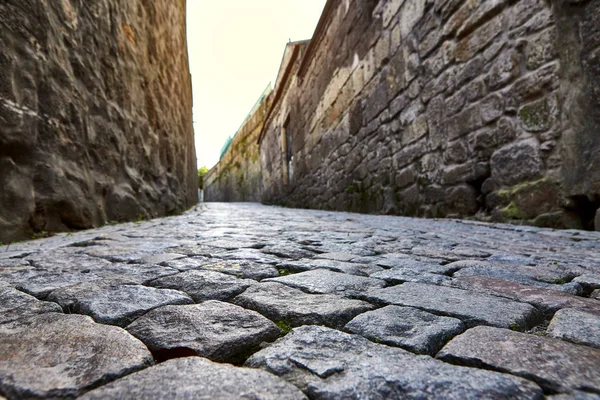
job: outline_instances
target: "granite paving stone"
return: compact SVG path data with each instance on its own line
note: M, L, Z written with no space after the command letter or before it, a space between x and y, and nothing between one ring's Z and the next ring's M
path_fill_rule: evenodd
M167 265L181 271L186 271L191 269L213 271L236 276L237 277L258 280L280 276L278 270L274 266L253 261L239 260L225 260L201 258L194 257L168 262Z
M562 308L571 308L596 313L600 313L600 303L594 299L586 298L544 288L535 287L518 283L495 278L473 276L473 277L456 278L447 284L467 290L471 290L502 297L534 305L547 316L551 316L557 311Z
M368 276L377 272L383 271L384 269L375 265L366 263L348 262L325 259L302 259L295 261L288 261L277 264L277 268L287 270L293 272L303 272L318 269L327 269L336 272L338 272L361 276Z
M386 282L382 280L340 273L322 269L314 270L276 278L265 279L266 282L276 282L300 289L305 292L319 294L336 294L349 297L355 297L372 289L386 287Z
M175 289L186 293L196 302L201 302L207 300L217 300L226 301L241 293L256 282L248 279L239 279L234 276L212 271L190 270L179 274L172 275L154 280L148 283L149 286L164 289Z
M220 362L237 362L241 361L258 349L261 343L274 341L281 333L279 328L272 322L258 313L232 304L211 300L200 304L179 306L168 306L153 310L126 327L129 332L144 342L157 358L162 359L172 358L181 355L196 355Z
M49 313L0 325L0 392L10 399L45 398L73 398L99 384L131 373L153 364L152 356L144 344L120 328L94 323L92 319L86 316Z
M224 400L239 399L272 400L286 399L293 400L306 400L306 396L293 385L267 372L256 369L235 367L231 365L215 363L201 357L189 357L168 361L128 376L94 390L79 398L81 400L105 400L136 399L158 400L162 399L179 400L197 399L202 400Z
M575 278L574 281L580 284L586 291L591 292L597 289L600 289L600 275L592 274L585 274Z
M371 275L372 278L382 279L391 285L395 285L406 282L413 282L440 285L452 279L448 276L425 272L408 268L394 268L378 272Z
M4 283L0 282L0 324L14 321L25 317L52 312L61 313L62 311L61 307L56 303L41 301L30 295L17 290L11 286Z
M43 239L0 246L0 395L10 400L34 398L71 399L83 394L93 398L241 398L381 399L386 398L452 399L557 398L586 400L598 394L597 322L600 317L600 260L600 232L546 229L537 227L442 219L423 219L295 209L248 203L206 203L177 216L57 234ZM473 335L482 327L502 335Z
M557 395L549 396L545 397L549 400L600 400L600 394L596 394L583 392L579 391L573 391L573 392Z
M582 311L571 309L561 309L555 314L548 327L547 332L548 336L568 341L574 343L595 347L600 349L600 315L587 313Z
M404 283L404 284L368 292L364 297L366 300L387 304L413 307L442 315L458 318L469 327L481 324L507 328L511 327L522 330L530 329L542 320L536 309L530 305L488 295L476 293L454 288L416 283Z
M363 301L350 299L328 294L307 294L298 289L274 282L268 282L255 285L249 288L243 293L236 297L233 302L245 308L257 311L271 320L277 322L282 322L291 326L312 325L323 325L339 329L343 328L345 324L357 315L375 308L370 304Z
M471 329L449 342L440 352L437 357L442 360L449 362L488 368L509 373L535 381L543 388L550 393L559 393L574 390L590 391L600 393L600 350L573 344L560 340L516 332L509 330L490 327L477 327Z
M264 253L260 250L256 249L238 249L216 254L215 257L226 260L241 260L252 261L260 263L269 264L274 265L281 262L281 258L274 255Z
M459 268L448 265L442 265L437 262L426 262L407 256L398 257L397 254L395 257L387 258L377 261L377 264L383 267L394 269L398 268L401 269L408 269L424 273L434 273L442 275L451 274Z
M274 255L281 258L293 259L312 258L316 253L298 247L292 246L270 245L272 246L267 246L261 249L262 253Z
M294 384L312 399L373 398L377 399L397 398L475 399L482 398L505 399L532 399L541 398L542 392L538 386L521 378L495 372L450 365L426 356L417 356L402 349L373 343L362 337L319 326L304 326L295 329L283 338L249 358L245 365L254 368L261 368Z
M49 294L48 300L58 303L66 312L89 315L97 322L112 325L125 326L141 315L155 308L167 305L184 304L190 304L194 301L185 293L169 289L160 289L132 284L117 280L99 280L58 289Z
M344 330L351 333L359 334L372 341L389 345L401 347L417 354L427 354L433 356L453 337L465 331L465 326L459 319L439 316L410 307L387 306L378 310L367 312L356 317L345 326Z

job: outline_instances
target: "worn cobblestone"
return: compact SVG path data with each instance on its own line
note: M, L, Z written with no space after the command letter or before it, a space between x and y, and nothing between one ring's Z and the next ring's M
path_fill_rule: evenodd
M0 287L3 315L0 319L0 394L10 400L30 396L41 398L71 398L93 389L89 398L118 397L122 393L149 393L140 383L173 373L177 386L152 385L153 396L162 398L203 388L220 397L241 395L235 379L260 379L266 384L253 388L265 398L277 398L273 391L285 388L293 397L302 398L288 383L298 388L309 398L401 398L407 391L420 398L540 398L541 394L571 398L577 390L598 393L597 340L584 340L566 316L576 316L579 309L593 322L600 313L600 300L590 296L600 271L600 233L549 229L454 220L430 220L280 208L251 204L214 204L201 205L181 216L110 226L0 247ZM149 346L157 361L195 355L218 362L196 361L176 373L177 360L151 367ZM201 366L208 376L222 376L228 387L188 382L192 373ZM197 305L173 305L152 295L172 292ZM111 346L118 341L121 354L131 354L131 360L119 358ZM239 369L249 356L246 366L266 371ZM566 360L557 371L552 360ZM596 322L584 324L597 333ZM225 366L219 362L235 362L239 367ZM448 342L435 361L436 350ZM559 310L551 329L545 328ZM380 376L383 387L372 384ZM139 375L123 376L140 368ZM113 325L128 325L129 332ZM263 342L276 342L262 350ZM63 358L66 348L73 357Z

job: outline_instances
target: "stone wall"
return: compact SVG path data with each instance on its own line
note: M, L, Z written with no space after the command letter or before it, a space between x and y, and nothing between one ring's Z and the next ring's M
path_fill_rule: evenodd
M204 201L209 202L255 202L260 201L261 185L261 175L259 157L258 137L263 128L265 118L269 109L270 96L262 98L260 105L243 124L233 139L229 147L220 160L205 176Z
M0 5L0 165L0 242L27 238L36 233L95 227L111 221L129 220L180 212L195 203L197 197L196 164L193 136L191 82L188 66L185 20L186 0L167 1L117 0L87 1L61 0L3 0Z
M504 221L515 220L544 226L592 228L600 194L599 78L600 70L600 6L597 1L543 0L367 0L357 2L330 0L300 67L275 118L267 124L261 146L264 188L263 201L293 206L430 217L476 217ZM279 125L284 118L291 133L293 156L289 168L277 160L284 156Z

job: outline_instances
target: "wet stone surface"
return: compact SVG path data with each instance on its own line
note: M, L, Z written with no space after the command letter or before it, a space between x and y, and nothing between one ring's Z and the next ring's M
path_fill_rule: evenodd
M198 398L316 399L375 398L472 399L542 399L589 399L600 393L598 321L600 314L600 260L600 232L567 231L453 220L429 220L290 209L249 204L207 204L176 217L111 226L0 247L0 396L10 400L25 398L186 398L204 393Z

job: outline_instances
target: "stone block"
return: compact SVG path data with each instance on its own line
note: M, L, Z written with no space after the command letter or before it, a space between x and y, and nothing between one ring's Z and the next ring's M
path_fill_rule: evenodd
M571 390L600 390L600 350L587 347L574 345L560 340L545 338L504 329L488 327L476 327L450 341L440 352L436 358L450 362L508 372L514 375L525 377L538 383L541 387L550 392L567 392Z
M541 317L535 308L527 304L469 291L446 287L414 283L404 283L404 284L387 288L372 290L365 295L366 299L383 304L387 304L418 308L426 311L459 319L468 326L473 326L481 324L505 328L516 327L521 330L525 330L534 326L539 322Z
M547 332L548 336L577 344L593 347L600 349L600 315L588 313L571 309L560 309L554 316L548 327Z
M173 400L200 398L215 400L228 400L234 398L250 398L264 400L273 400L277 397L293 400L306 400L306 396L293 385L267 372L255 369L241 368L230 365L214 363L206 359L198 357L187 357L167 361L158 365L133 374L95 389L81 397L82 400L117 400L125 398L148 399L154 398L168 392L168 397Z
M375 342L400 347L418 354L427 354L433 356L440 350L447 341L466 330L463 323L457 319L446 317L442 317L412 308L393 306L388 306L378 310L372 311L359 315L347 324L344 329L350 333L359 334Z
M555 48L557 42L556 39L556 30L552 27L536 35L532 40L528 42L525 48L525 55L527 68L530 70L534 70L546 63L552 60L557 56L557 52Z
M473 58L477 53L483 49L503 31L504 27L504 20L502 15L499 15L466 36L458 42L456 49L456 60L459 62L465 62Z
M263 369L285 379L292 379L300 389L308 392L311 398L331 399L336 398L360 398L366 393L375 398L387 398L392 393L394 397L419 397L426 393L431 397L455 400L467 398L522 399L541 397L542 393L538 386L523 379L493 372L455 366L442 363L429 357L417 356L402 349L373 343L360 336L315 326L304 326L295 329L275 344L253 355L244 365L249 367Z
M551 95L531 103L521 106L518 113L520 124L526 131L533 132L544 132L554 127L558 123L560 108L556 95Z
M538 178L542 170L542 163L539 152L539 145L534 139L518 142L506 146L500 149L493 154L490 163L491 167L492 177L504 185L511 185Z

